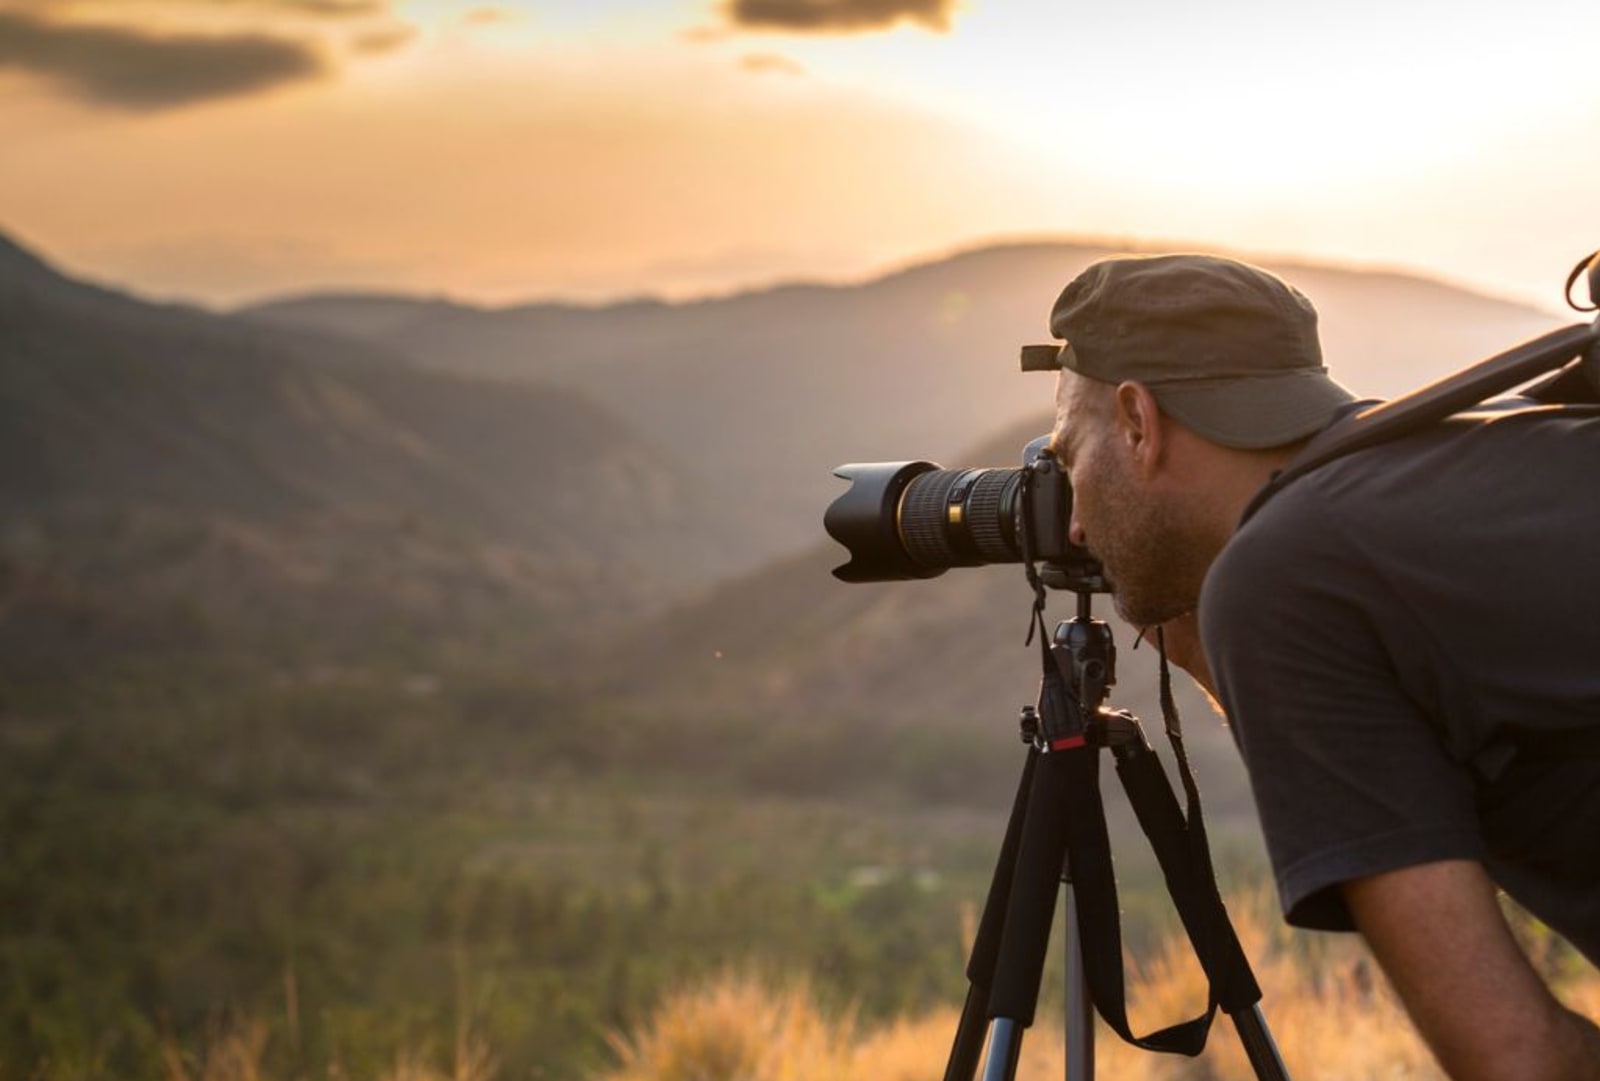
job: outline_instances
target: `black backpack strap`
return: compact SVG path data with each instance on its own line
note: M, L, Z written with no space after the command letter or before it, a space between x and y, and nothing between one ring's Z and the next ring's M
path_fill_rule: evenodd
M1548 400L1569 400L1553 398L1553 387L1573 388L1594 379L1594 370L1600 363L1600 329L1587 324L1576 324L1536 338L1396 399L1368 408L1335 423L1315 438L1252 498L1238 524L1242 525L1272 497L1299 477L1339 457L1412 433L1519 386L1578 358L1571 366L1530 393ZM1592 387L1578 398L1595 396Z
M1600 725L1584 728L1559 730L1539 729L1521 729L1510 735L1508 740L1519 758L1535 761L1562 761L1574 759L1600 760Z

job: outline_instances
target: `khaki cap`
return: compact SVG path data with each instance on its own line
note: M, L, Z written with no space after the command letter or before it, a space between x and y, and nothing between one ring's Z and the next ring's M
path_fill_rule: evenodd
M1065 341L1052 365L1107 383L1134 381L1149 386L1160 407L1199 435L1220 445L1238 448L1266 448L1296 441L1326 427L1339 409L1357 398L1329 377L1322 363L1315 308L1302 294L1268 271L1233 260L1199 253L1107 259L1093 264L1067 286L1052 309L1050 332Z

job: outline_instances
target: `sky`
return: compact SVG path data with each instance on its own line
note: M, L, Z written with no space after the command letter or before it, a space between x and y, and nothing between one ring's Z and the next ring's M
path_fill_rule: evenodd
M1339 4L1254 0L681 0L0 0L0 229L75 273L151 295L223 306L323 288L395 290L480 302L704 295L791 279L855 280L954 250L1025 237L1088 238L1409 269L1554 309L1567 268L1600 244L1600 98L1594 79L1600 8L1590 0L1343 0Z

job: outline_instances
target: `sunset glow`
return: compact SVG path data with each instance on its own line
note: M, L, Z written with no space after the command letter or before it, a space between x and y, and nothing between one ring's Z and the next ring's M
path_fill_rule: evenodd
M717 291L787 277L847 278L994 237L1033 234L1095 236L1406 266L1549 305L1570 260L1599 243L1591 189L1600 168L1600 106L1591 83L1600 12L1590 4L1274 6L1245 0L1196 7L1165 0L1097 7L901 0L850 3L476 2L452 0L0 0L0 136L0 226L84 273L155 293L222 303L324 286L442 292L483 300Z

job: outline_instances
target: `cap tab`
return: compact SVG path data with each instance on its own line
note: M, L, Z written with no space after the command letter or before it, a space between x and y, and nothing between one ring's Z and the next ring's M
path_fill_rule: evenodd
M1021 368L1022 372L1043 371L1061 371L1063 347L1059 344L1030 344L1021 347Z

